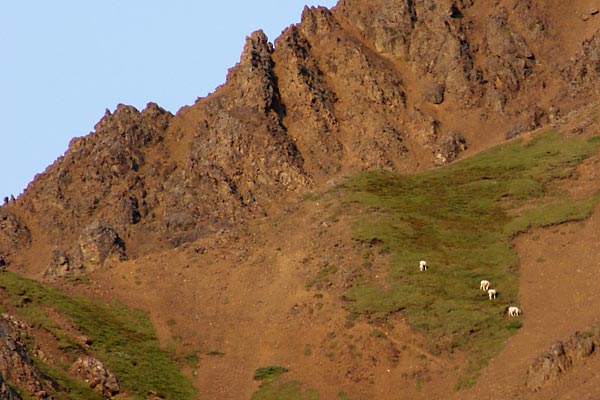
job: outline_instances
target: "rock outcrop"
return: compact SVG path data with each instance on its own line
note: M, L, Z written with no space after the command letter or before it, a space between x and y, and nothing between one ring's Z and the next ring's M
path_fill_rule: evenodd
M575 365L580 363L594 353L600 343L599 331L597 329L592 332L583 333L577 332L566 340L557 342L552 345L548 352L535 359L528 369L527 374L527 386L530 390L537 391L548 382L555 381L559 379Z
M564 31L547 14L547 5L538 1L480 3L469 0L421 1L341 0L335 8L305 7L300 22L285 29L273 45L262 31L253 32L247 39L238 64L230 69L225 83L208 96L172 114L150 102L143 111L119 104L113 112L107 111L90 135L72 140L68 151L35 180L21 197L2 206L0 233L0 257L6 265L17 250L34 241L42 243L41 265L50 265L49 277L95 269L104 262L79 244L83 230L100 219L117 232L129 259L181 244L277 211L286 200L341 175L374 168L409 173L446 164L486 143L503 140L519 133L514 127L535 128L558 119L558 103L562 113L581 100L576 93L592 92L599 72L598 33L582 40L573 62L557 58L557 43ZM45 234L32 237L29 231ZM473 128L489 124L489 129Z
M465 151L467 147L466 139L459 132L451 132L442 136L439 146L434 151L436 164L443 165L456 160L461 152Z
M88 273L104 266L122 261L126 258L125 244L112 226L101 220L98 220L93 222L84 229L78 239L73 249L68 252L57 250L53 252L52 257L45 272L46 277L54 278Z
M29 230L17 216L6 208L2 208L0 211L0 267L4 266L8 263L10 256L19 250L25 248L31 244L31 235Z
M600 29L590 38L585 40L575 62L573 67L569 70L569 76L571 79L573 95L577 95L586 92L594 92L598 93L598 79L600 75Z
M52 389L56 389L55 384L47 379L44 375L34 364L28 352L27 347L21 338L20 332L25 333L26 326L16 318L12 317L7 314L3 314L0 318L0 393L3 399L21 399L14 389L6 384L7 381L19 388L23 392L36 399L55 399L49 394Z
M444 99L444 93L445 89L443 85L437 83L433 83L428 85L425 89L424 94L424 98L429 102L437 105L442 103Z
M22 398L13 388L8 385L7 385L2 376L2 374L0 374L0 398L7 400L21 400Z
M104 221L99 220L93 222L84 229L78 241L77 246L76 257L86 271L92 271L110 261L116 262L121 261L125 258L125 248L122 240L113 228Z
M69 368L69 372L74 376L86 382L90 387L106 396L113 396L120 392L120 387L114 374L107 369L102 362L95 358L90 356L78 358L73 365Z

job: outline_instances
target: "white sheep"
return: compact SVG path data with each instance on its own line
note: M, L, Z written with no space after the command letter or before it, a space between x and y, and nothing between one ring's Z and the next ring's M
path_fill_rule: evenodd
M495 299L497 296L497 291L494 289L489 289L488 292L488 296L490 300Z
M512 306L510 307L508 307L508 315L512 317L520 315L522 312L518 307Z
M480 290L484 291L488 291L490 286L490 282L487 280L481 280L480 285Z
M427 270L428 268L427 264L425 260L421 260L420 263L420 271L422 272Z

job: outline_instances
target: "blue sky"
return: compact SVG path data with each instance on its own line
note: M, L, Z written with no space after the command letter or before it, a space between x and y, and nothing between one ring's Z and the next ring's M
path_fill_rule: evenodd
M20 194L32 179L66 151L71 138L88 134L103 115L106 108L113 110L118 103L130 104L142 110L150 100L172 112L208 94L224 81L228 69L237 63L247 35L262 28L272 42L286 26L299 22L304 5L333 7L337 0L280 0L228 1L156 0L96 1L66 0L23 0L3 2L0 6L0 197Z

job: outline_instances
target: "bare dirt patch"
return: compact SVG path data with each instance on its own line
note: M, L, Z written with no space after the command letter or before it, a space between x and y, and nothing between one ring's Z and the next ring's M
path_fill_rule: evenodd
M566 338L577 330L581 331L600 321L600 309L594 306L600 285L600 209L596 208L595 214L587 221L565 224L555 227L535 230L516 239L516 248L520 261L520 299L523 312L523 326L516 335L509 340L503 352L493 359L473 389L456 394L453 398L460 399L480 398L484 394L493 393L499 398L547 399L598 398L600 389L594 382L600 360L595 356L563 377L559 382L548 384L537 393L528 392L524 387L527 369L535 357L543 353L556 341ZM575 396L585 393L584 398Z

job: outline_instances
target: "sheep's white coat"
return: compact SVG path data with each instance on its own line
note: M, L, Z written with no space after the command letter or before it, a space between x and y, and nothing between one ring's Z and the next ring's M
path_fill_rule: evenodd
M421 260L423 261L420 261L420 265L419 267L421 272L426 271L428 268L427 264L425 260Z
M488 292L488 296L490 300L491 300L497 297L497 291L494 289L489 289Z
M488 291L490 286L490 282L487 280L481 280L480 285L480 290L484 291Z
M520 315L522 312L518 307L512 306L510 307L508 307L508 315L512 317Z

